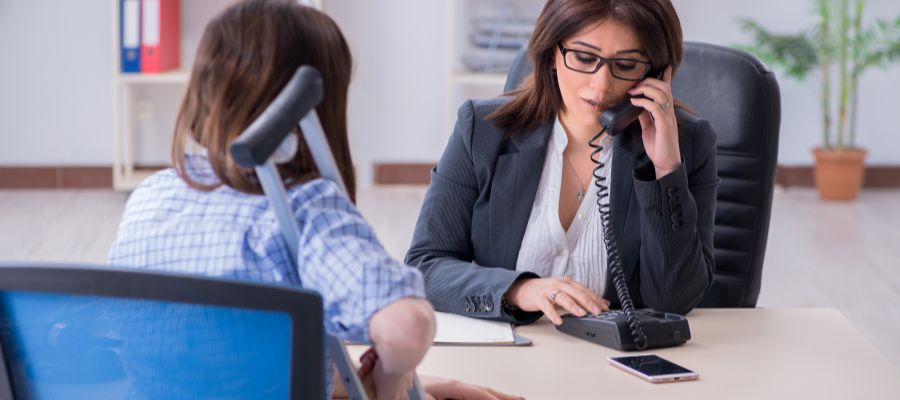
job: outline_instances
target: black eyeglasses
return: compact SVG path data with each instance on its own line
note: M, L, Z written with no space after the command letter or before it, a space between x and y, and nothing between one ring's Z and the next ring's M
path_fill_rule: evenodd
M565 66L569 69L581 73L592 74L596 72L605 64L609 66L612 75L616 78L629 81L639 81L645 78L651 67L651 63L640 60L625 58L607 58L588 52L566 48L561 43L557 43L563 58Z

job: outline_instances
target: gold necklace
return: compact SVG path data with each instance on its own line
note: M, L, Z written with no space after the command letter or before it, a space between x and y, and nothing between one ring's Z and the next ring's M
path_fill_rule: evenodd
M563 151L562 157L572 170L575 175L579 185L579 189L576 194L576 200L578 204L581 204L586 194L586 191L584 186L583 181L578 174L577 171L571 163Z

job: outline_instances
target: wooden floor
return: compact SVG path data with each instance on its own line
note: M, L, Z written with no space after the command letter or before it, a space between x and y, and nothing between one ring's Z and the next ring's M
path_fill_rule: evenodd
M872 190L864 192L858 201L851 203L827 203L820 201L812 190L806 189L776 190L761 296L759 307L817 307L838 308L891 361L900 368L900 225L900 190ZM107 191L0 191L0 260L32 260L99 263L104 262L127 196ZM424 193L423 187L383 187L363 190L359 193L359 208L373 225L384 245L393 256L401 259L408 245Z

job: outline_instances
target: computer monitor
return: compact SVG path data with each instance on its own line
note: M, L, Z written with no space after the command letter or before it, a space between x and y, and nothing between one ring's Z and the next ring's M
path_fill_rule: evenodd
M246 398L324 399L325 350L321 298L314 292L293 288L204 277L88 266L0 264L0 357L0 399L61 398L145 398L149 399Z

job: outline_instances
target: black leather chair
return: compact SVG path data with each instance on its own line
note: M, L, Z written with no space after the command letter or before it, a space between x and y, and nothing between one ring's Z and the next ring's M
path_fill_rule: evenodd
M716 274L712 288L700 305L702 307L755 307L760 291L761 279L771 213L780 124L780 91L774 75L764 64L745 52L721 46L695 42L685 42L683 61L672 83L673 94L701 117L708 120L718 135L717 148L718 174L721 180L717 198L714 239ZM513 91L531 72L531 65L523 48L514 62L508 75L504 92Z

